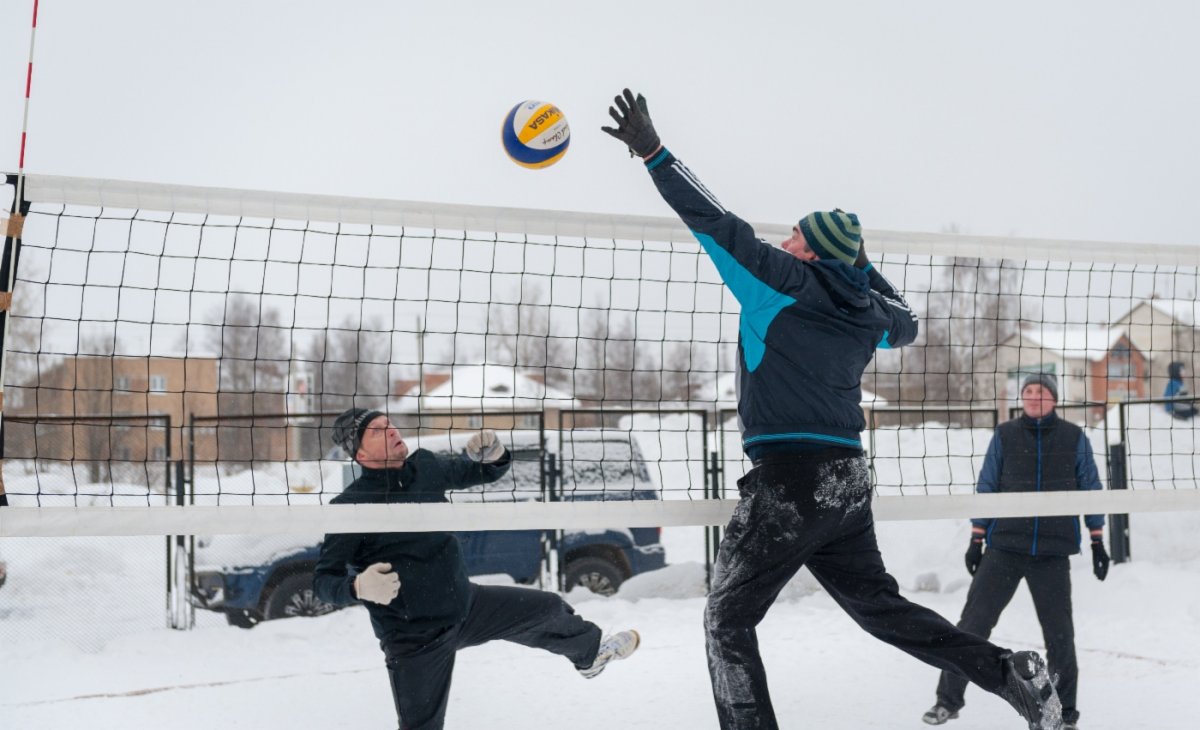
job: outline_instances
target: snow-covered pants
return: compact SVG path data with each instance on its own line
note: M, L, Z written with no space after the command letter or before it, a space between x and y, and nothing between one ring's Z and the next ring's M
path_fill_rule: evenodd
M831 597L868 633L938 668L959 674L994 693L1003 687L1002 658L1006 651L972 634L964 632L934 612L901 598L896 581L887 573L877 546L870 503L871 493L867 466L862 456L841 448L765 458L739 482L740 500L721 542L705 614L707 654L718 717L722 729L777 729L755 629L786 583L805 564Z
M556 594L532 589L471 584L472 598L467 616L460 624L426 635L417 635L382 643L401 730L439 730L443 728L456 651L500 639L564 656L578 667L589 667L595 660L601 638L599 627L577 616L570 605ZM494 718L472 718L465 725L487 727Z
M1014 595L1021 580L1026 580L1043 633L1048 667L1062 704L1064 721L1076 721L1080 717L1076 707L1078 668L1075 651L1069 561L1068 556L1035 556L989 548L984 554L970 587L958 627L987 639ZM964 706L965 679L944 672L938 684L937 703L955 712Z

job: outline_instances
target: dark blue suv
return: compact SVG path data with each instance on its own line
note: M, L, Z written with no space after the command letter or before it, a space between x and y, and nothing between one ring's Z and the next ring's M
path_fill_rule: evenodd
M470 576L504 574L521 584L533 584L546 574L542 568L556 558L559 584L565 591L579 585L601 595L612 595L626 578L665 566L660 528L617 528L585 531L507 530L456 532ZM221 536L199 540L192 593L195 606L224 613L231 624L248 629L264 619L328 614L336 608L316 598L312 588L312 574L320 552L320 538ZM635 440L628 432L600 430L567 433L562 445L547 439L546 448L538 448L539 436L513 432L510 443L515 463L506 476L493 484L447 493L453 502L550 499L575 501L609 499L658 499L658 495ZM452 447L457 444L424 444L425 448Z

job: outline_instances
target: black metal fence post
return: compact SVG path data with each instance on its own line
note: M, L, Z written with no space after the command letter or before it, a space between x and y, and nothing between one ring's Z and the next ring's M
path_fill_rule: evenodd
M1109 537L1112 562L1119 563L1130 561L1130 555L1129 514L1109 514L1110 533ZM1126 464L1126 449L1124 441L1109 446L1109 484L1111 490L1123 490L1128 488Z

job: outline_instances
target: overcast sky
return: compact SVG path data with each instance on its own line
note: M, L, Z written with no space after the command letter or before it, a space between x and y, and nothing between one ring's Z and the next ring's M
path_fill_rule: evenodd
M1200 4L1190 0L1141 2L840 2L836 3L609 0L599 3L400 2L41 0L26 170L37 173L414 200L657 215L671 214L625 148L599 131L614 94L626 85L645 93L662 138L732 210L753 221L788 224L809 210L837 206L858 212L868 228L1081 239L1200 244L1192 211L1200 194ZM558 165L538 172L519 168L503 156L499 122L511 105L530 97L559 104L572 125L572 148ZM0 0L0 166L11 171L17 163L31 0Z

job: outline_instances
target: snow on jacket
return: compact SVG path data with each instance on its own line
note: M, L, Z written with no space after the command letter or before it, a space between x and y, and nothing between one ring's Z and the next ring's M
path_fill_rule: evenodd
M738 410L744 448L779 442L806 442L861 449L860 435L865 426L861 405L861 378L877 347L892 348L910 344L918 335L917 317L895 288L872 265L862 270L838 261L803 261L757 237L749 223L727 211L681 162L665 149L645 163L660 193L697 238L740 306L738 357Z

